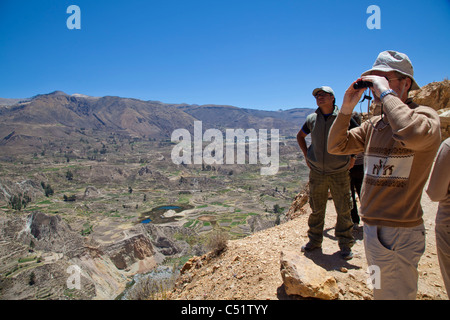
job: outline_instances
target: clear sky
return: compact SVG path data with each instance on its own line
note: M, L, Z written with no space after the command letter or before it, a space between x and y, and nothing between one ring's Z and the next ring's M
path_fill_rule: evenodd
M112 1L93 0L0 0L0 98L23 98L59 90L70 94L79 93L94 96L109 95L174 103L235 105L239 107L272 110L306 107L317 107L311 93L316 86L329 85L335 90L339 106L346 89L360 74L371 67L379 52L386 50L396 50L406 53L413 62L416 80L420 86L450 77L450 1L384 0L301 1L297 0L143 0ZM81 10L81 29L68 30L66 22L71 15L66 12L69 5L77 5ZM365 12L370 5L377 5L381 11L381 29L369 29L365 23L373 14Z

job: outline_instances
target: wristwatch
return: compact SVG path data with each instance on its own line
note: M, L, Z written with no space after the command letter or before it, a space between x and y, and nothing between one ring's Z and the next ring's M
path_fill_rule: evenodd
M396 92L394 90L390 89L387 90L382 93L381 92L380 99L381 101L385 96L389 94L394 94L392 95L398 96Z

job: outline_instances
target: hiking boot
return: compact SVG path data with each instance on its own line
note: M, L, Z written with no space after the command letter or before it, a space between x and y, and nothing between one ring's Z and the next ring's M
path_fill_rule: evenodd
M349 260L353 258L353 254L351 250L351 248L345 247L343 248L341 248L340 253L341 257L345 260Z
M307 244L301 247L301 252L308 252L312 251L316 249L321 249L321 245L317 245L313 244L310 242L307 243Z

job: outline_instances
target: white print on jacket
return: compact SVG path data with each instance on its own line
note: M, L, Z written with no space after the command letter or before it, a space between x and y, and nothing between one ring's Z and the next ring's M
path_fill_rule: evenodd
M371 155L365 157L365 176L369 176L373 178L405 179L408 179L410 174L413 161L415 155L397 156L384 157L376 156L369 156Z

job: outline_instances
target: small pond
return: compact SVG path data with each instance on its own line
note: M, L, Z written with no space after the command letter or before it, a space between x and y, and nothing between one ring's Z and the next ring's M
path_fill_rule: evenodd
M181 209L181 207L179 206L163 206L155 208L157 210L176 210L174 211Z
M190 209L195 208L190 205L181 204L183 205L167 205L156 207L151 210L141 214L140 223L146 224L150 223L159 224L171 222L175 221L180 218L176 216L170 217L165 217L163 216L166 211L171 210L175 211L177 213Z

